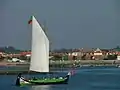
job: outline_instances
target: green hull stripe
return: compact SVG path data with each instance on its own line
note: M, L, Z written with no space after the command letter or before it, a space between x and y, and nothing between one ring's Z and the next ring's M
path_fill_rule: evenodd
M39 79L35 80L31 80L27 83L23 82L20 82L21 86L27 85L31 85L33 83L52 83L57 82L55 83L60 82L61 82L65 80L66 79Z

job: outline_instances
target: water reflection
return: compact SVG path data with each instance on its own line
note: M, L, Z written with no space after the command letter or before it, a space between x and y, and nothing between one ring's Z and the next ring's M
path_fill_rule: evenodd
M30 90L50 90L50 87L52 86L48 85L35 85L37 86L32 86Z
M68 85L39 85L37 86L32 86L30 90L69 90Z

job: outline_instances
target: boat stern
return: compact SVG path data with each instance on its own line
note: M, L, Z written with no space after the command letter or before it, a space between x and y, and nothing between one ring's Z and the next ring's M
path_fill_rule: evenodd
M21 74L22 73L18 74L16 81L16 86L27 85L25 84L30 84L29 81L25 80L21 75Z
M19 73L16 80L16 86L20 86L20 83L21 73Z

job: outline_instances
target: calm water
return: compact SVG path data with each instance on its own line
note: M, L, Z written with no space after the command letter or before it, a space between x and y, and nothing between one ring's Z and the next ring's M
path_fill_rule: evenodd
M98 68L81 68L76 70L76 74L70 78L69 84L65 85L50 85L34 86L30 86L18 87L14 86L16 76L14 75L1 75L0 78L0 90L120 90L120 68L110 67L112 68L108 67L110 68L96 67ZM67 72L68 71L64 71L61 75L65 75ZM37 74L36 76L38 76Z

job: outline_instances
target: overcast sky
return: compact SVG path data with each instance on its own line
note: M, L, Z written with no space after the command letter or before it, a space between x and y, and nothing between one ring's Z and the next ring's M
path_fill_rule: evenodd
M42 24L43 24L48 28L48 32L50 39L52 42L52 48L75 48L90 47L111 48L120 45L120 0L0 0L0 46L5 46L9 45L22 49L30 49L31 45L31 28L29 24L27 23L31 15L34 15L38 21Z

